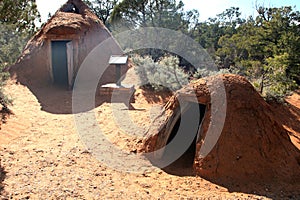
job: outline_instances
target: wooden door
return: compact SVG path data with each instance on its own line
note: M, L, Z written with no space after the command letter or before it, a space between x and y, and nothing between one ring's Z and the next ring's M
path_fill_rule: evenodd
M68 41L52 41L51 43L52 63L52 67L53 79L54 83L59 85L63 85L67 86L69 82L68 79L68 64L67 53L67 49L66 45Z
M73 50L73 44L72 42L68 42L66 45L67 51L67 57L68 65L67 63L68 67L67 67L68 69L68 85L71 87L73 83L73 77L74 67Z

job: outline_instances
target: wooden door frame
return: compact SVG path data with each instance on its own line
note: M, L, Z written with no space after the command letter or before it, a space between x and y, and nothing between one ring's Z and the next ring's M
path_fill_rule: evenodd
M49 38L47 44L48 42L48 50L49 66L48 68L50 76L53 85L54 81L53 69L52 60L52 42L61 41L67 41L72 42L73 50L73 68L72 77L68 77L68 79L72 78L71 79L68 83L69 87L72 87L74 79L75 71L76 69L77 71L78 59L78 49L77 51L78 45L78 40L73 38L58 38L60 39L55 38L53 39ZM68 61L67 62L68 64ZM69 75L69 72L68 73Z
M68 73L67 71L68 77L68 86L71 88L73 84L74 70L74 48L73 41L70 41L66 43L67 59L67 67ZM71 50L69 53L68 49L69 51L69 45L70 43Z

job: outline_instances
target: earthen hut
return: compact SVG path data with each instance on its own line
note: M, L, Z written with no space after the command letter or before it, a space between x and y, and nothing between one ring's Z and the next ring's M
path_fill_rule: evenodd
M9 69L10 73L17 78L18 81L25 84L38 83L36 84L48 83L52 83L69 87L72 87L77 73L84 60L93 49L104 41L110 39L110 42L105 47L103 51L98 53L102 55L96 63L98 68L107 68L109 57L112 55L122 55L123 53L120 47L102 21L91 11L87 5L80 0L68 0L42 27L28 42L16 64ZM115 82L115 68L109 66L100 80L100 84ZM121 69L123 73L127 70L127 65Z

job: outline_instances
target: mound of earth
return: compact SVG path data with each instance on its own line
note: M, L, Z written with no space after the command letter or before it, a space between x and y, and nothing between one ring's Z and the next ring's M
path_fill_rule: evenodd
M300 199L299 182L296 184L292 182L288 183L260 184L255 181L240 185L236 187L229 184L219 184L220 182L213 182L199 176L180 175L176 176L158 168L138 173L128 173L117 169L98 160L91 154L87 150L79 136L76 125L86 125L86 119L76 124L72 114L66 114L56 111L69 109L69 94L59 88L52 86L41 88L39 94L48 100L44 106L28 88L11 80L4 88L5 94L15 100L10 108L15 114L9 116L6 124L2 124L0 132L1 165L0 170L0 199L130 199L223 199ZM136 109L124 109L125 105L121 104L114 105L109 102L104 102L94 109L96 120L95 125L100 127L109 140L118 147L131 152L139 151L144 131L139 134L138 130L147 130L150 126L166 97L160 97L149 91L137 90L135 94L136 101L132 104ZM294 130L294 134L298 137L300 132L300 95L296 94L288 99L290 106L273 106L279 114L287 127ZM111 106L119 107L120 119L127 117L126 119L117 121ZM127 124L129 117L136 126L136 129L123 129ZM63 99L65 104L58 104L56 99ZM46 107L58 113L42 110ZM295 138L295 142L299 143L300 141ZM88 126L86 132L91 131ZM291 167L288 162L286 168Z
M180 119L184 114L180 108L184 102L187 104L194 102L205 107L205 113L201 119L196 140L193 144L195 149L192 164L196 173L202 177L221 183L243 183L248 182L273 183L277 182L299 183L300 179L300 151L294 146L289 137L288 131L281 125L273 110L256 91L250 83L245 78L235 75L219 75L217 76L198 80L177 92L170 100L165 107L163 112L153 123L144 141L144 152L153 152L158 151L170 142L173 132L176 128L176 120ZM224 85L224 97L223 104L216 102L215 97L220 90L222 93L222 86L215 80L220 80ZM219 134L217 127L222 123L222 116L217 114L221 112L226 112L225 120ZM160 154L158 157L155 153L152 158L154 162L165 157ZM212 148L208 148L209 144L213 144L212 138L217 138ZM184 134L189 135L188 130Z

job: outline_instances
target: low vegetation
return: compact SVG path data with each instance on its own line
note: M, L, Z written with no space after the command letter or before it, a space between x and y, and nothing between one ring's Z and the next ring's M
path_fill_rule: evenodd
M189 79L188 74L184 72L182 68L179 65L179 58L174 56L165 56L161 58L156 62L149 56L143 57L137 55L133 55L132 60L136 66L135 70L141 81L141 85L144 87L149 87L155 91L159 91L168 90L175 91L181 88L181 86L187 84Z
M300 62L299 58L300 46L300 13L294 7L284 6L279 8L256 5L257 16L249 16L244 19L238 7L232 7L227 9L213 18L209 18L205 21L199 21L199 14L197 10L186 11L183 2L174 0L163 0L159 1L147 0L106 0L102 1L94 0L84 0L112 32L117 33L126 30L152 26L166 28L181 32L189 36L207 51L215 62L221 72L234 73L247 77L262 95L268 99L281 99L299 87L300 81ZM0 70L14 63L26 41L36 30L35 24L40 18L35 1L17 0L19 1L5 0L0 2ZM161 90L163 85L167 84L170 89L177 89L182 84L181 80L203 77L208 72L196 70L187 71L194 68L184 60L169 56L165 56L166 52L150 49L144 50L135 52L141 55L134 58L138 68L139 75L155 89ZM5 82L6 76L4 73L1 77L1 82ZM189 74L188 78L186 76L180 68ZM155 73L150 72L155 68Z
M36 30L35 22L39 20L40 16L36 6L35 0L19 0L15 1L9 0L4 0L0 2L0 100L2 117L2 121L4 121L6 114L10 113L10 112L7 106L12 103L12 100L7 97L3 92L3 88L9 76L5 69L9 66L15 63L20 55L22 50L28 39Z

